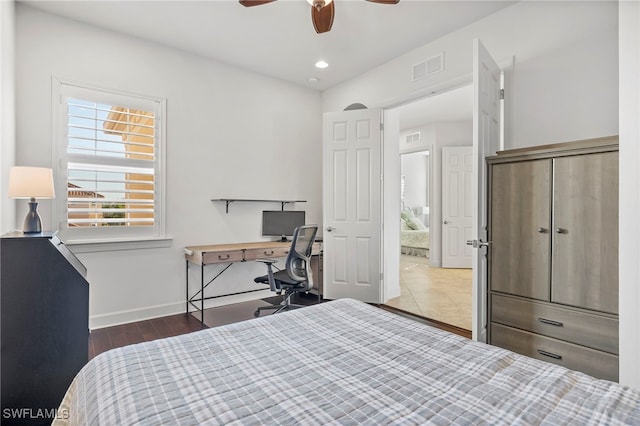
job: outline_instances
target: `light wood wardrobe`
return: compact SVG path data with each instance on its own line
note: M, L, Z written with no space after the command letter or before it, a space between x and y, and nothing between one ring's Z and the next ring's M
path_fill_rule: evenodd
M489 287L489 343L517 352L613 381L618 381L618 137L611 137L534 148L503 151L488 159L489 171Z

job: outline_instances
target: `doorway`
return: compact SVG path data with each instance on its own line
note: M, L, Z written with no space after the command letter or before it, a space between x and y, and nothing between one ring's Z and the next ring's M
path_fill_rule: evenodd
M443 268L442 214L443 188L442 169L443 147L471 146L473 139L473 106L472 85L463 87L425 98L397 107L400 124L399 150L401 159L400 170L401 229L400 234L400 296L388 300L385 305L418 316L466 330L472 330L472 268Z
M504 98L504 73L478 38L473 40L472 75L455 77L447 82L425 87L369 111L373 114L365 119L349 123L356 111L328 112L323 114L323 201L332 198L364 204L365 212L357 217L367 224L355 239L348 243L347 238L333 233L339 222L326 219L337 213L346 218L346 210L331 211L329 203L323 202L323 216L325 229L342 249L336 250L325 237L326 253L324 257L324 291L327 298L336 298L348 288L350 296L356 299L381 303L400 295L399 265L400 251L400 162L397 142L400 129L398 108L406 106L420 95L430 93L430 97L440 100L449 92L456 93L463 83L472 84L472 100L471 139L468 132L464 132L462 145L472 144L472 239L465 242L474 248L472 259L472 339L486 343L488 335L487 312L488 265L487 260L489 247L487 217L488 184L486 158L496 154L504 145L504 123L505 119ZM353 145L348 142L348 136L354 133L358 135L356 139L370 140L373 133L380 136L375 145L360 151L358 156L348 156L347 151L334 143L343 142L344 147ZM438 123L436 130L437 139L456 139L456 132L447 132L447 123ZM437 227L431 227L430 264L436 262L435 250L441 247L435 243ZM369 182L376 185L363 187L360 194L352 186L359 181L352 178L356 171L365 179L360 182ZM379 269L364 267L344 259L365 260L373 257ZM430 223L440 223L440 212L432 203L430 207ZM435 160L430 177L437 179L439 162ZM373 287L378 290L375 301L367 293ZM362 162L362 166L347 164L350 157ZM360 275L367 284L363 286L358 283ZM431 154L440 155L437 145ZM431 189L439 190L439 186L433 182ZM376 216L368 216L366 212L375 212ZM336 178L340 185L332 183Z

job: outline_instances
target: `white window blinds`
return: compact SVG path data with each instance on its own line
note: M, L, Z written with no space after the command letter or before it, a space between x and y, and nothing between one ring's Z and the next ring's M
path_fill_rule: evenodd
M154 224L154 167L155 129L153 112L137 110L118 105L106 105L72 98L67 100L67 127L68 181L67 187L68 199L67 220L68 226L148 226Z
M62 83L61 97L62 127L62 167L64 182L58 181L67 189L62 221L68 230L82 228L89 232L89 228L95 229L94 234L126 236L126 229L139 228L131 234L139 235L148 233L139 229L150 229L149 233L156 235L155 229L160 220L158 207L160 202L159 179L159 138L158 114L161 109L153 101L117 94L76 87L67 87Z

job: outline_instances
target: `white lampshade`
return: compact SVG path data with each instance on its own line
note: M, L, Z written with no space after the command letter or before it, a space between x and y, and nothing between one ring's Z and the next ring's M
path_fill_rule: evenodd
M23 198L27 199L34 198L46 199L55 198L53 176L52 168L30 167L15 166L11 168L9 178L9 197L14 198Z

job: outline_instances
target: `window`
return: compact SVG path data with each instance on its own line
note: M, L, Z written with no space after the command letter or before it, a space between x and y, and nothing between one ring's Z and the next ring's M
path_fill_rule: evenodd
M61 82L54 82L60 94L56 97L58 114L56 137L57 167L57 223L64 238L73 241L100 241L155 238L164 238L164 192L163 133L161 125L164 113L164 101L140 96L120 93Z

